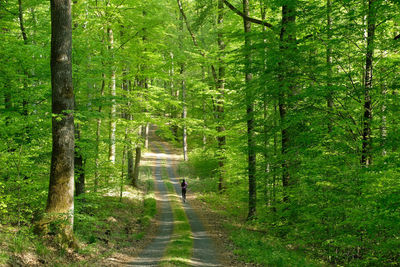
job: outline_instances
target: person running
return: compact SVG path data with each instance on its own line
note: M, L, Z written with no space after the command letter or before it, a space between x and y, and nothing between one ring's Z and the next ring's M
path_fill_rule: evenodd
M186 202L186 195L187 185L188 185L186 181L185 180L184 178L181 183L182 195L183 202Z

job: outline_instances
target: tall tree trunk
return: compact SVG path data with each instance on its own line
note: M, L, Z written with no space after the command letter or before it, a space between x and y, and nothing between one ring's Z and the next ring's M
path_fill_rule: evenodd
M28 93L28 83L27 85L28 71L24 68L26 67L22 66L24 75L23 79L24 91L24 96L22 102L23 109L22 114L25 116L29 115L28 114L28 102L26 98L26 94ZM28 43L28 40L24 24L23 16L22 1L23 0L18 0L19 14L19 21L21 33L25 45L29 44Z
M134 170L135 170L134 165L133 151L132 146L133 145L130 141L128 151L127 150L128 165L128 180L133 182L131 182L134 187L137 187L137 179L135 179Z
M364 102L363 109L364 113L363 118L362 143L362 149L361 164L363 167L367 167L371 164L372 160L372 140L371 133L372 111L372 104L370 92L372 90L373 82L373 63L374 45L376 22L376 0L369 0L368 3L367 31L367 45L365 69L364 90Z
M174 55L172 51L170 54L171 60L170 79L170 87L172 99L173 98L179 99L179 90L175 90L174 81L175 70L174 67ZM171 130L173 134L175 140L178 140L178 126L177 126L175 121L174 120L177 116L176 106L171 106L171 116L172 120L171 125Z
M78 142L80 139L80 133L79 124L76 124L75 129L75 141L76 139L75 146L75 155L74 159L75 169L75 174L77 177L75 187L75 195L78 196L81 194L85 193L85 179L84 164L84 160L78 144Z
M327 80L326 82L328 95L327 96L328 119L327 122L328 133L332 133L332 121L331 117L329 113L332 112L333 104L333 100L332 79L332 46L331 42L332 36L332 21L331 17L332 9L332 5L331 0L327 0L326 4L327 20L327 45L326 50L327 76Z
M291 73L290 69L294 69L292 65L289 61L291 56L294 56L289 53L295 49L296 38L295 34L296 4L297 1L293 1L282 6L282 17L280 37L280 51L281 55L279 73L280 90L278 99L279 101L279 109L281 125L281 142L282 166L282 184L284 188L284 202L289 200L287 189L293 183L290 171L292 158L288 154L290 145L293 141L293 129L288 124L287 115L289 98L292 94L294 90L294 77L291 77Z
M113 64L112 68L111 75L110 94L112 98L112 103L110 111L110 118L109 139L109 160L113 163L115 163L116 155L116 123L115 119L116 113L116 99L115 101L116 93L116 74L115 69L114 62L111 64ZM114 38L112 29L108 28L109 42L109 48L111 52L112 53L113 53L114 45Z
M95 171L94 188L94 192L97 192L100 176L99 167L100 169L100 153L99 148L100 146L101 128L102 119L100 118L97 118L96 133L96 146L95 150L96 154L95 159ZM105 85L105 78L106 78L104 73L102 73L102 81L100 95L101 99L104 95ZM100 117L100 115L102 111L102 106L103 105L99 104L98 111L98 116Z
M382 114L381 117L381 142L382 152L382 156L386 156L387 154L386 148L387 130L387 120L386 115L387 109L386 105L387 99L387 93L388 91L385 82L382 78L381 85L382 83L382 88L381 92L383 99L381 109Z
M139 170L141 158L141 145L138 143L136 146L135 157L135 161L134 165L133 174L131 178L131 184L136 187L137 187L137 184L139 176ZM139 136L142 136L143 132L143 128L144 127L140 126L139 131ZM138 142L140 142L139 140Z
M268 124L269 119L268 118L268 102L267 87L263 80L261 86L263 90L263 136L264 146L263 150L264 164L264 195L265 203L268 207L270 204L270 197L268 197L269 189L269 185L270 159L268 154L269 146L269 140L268 133L269 129ZM262 0L260 0L260 7L261 19L264 21L266 17L266 9ZM265 46L264 50L263 73L267 73L267 63L266 59L267 55L267 50ZM265 34L267 28L265 25L262 30ZM267 39L263 39L265 45L266 43Z
M252 79L251 66L251 41L249 35L251 31L251 22L244 17L243 17L245 40L244 48L245 58L245 75L246 107L247 122L248 160L248 173L249 207L247 220L251 219L255 216L256 210L257 195L256 180L256 155L255 151L254 128L254 98L250 83ZM243 12L246 17L249 17L249 0L243 0Z
M205 93L205 88L201 91L203 91L202 96L202 108L203 126L202 141L203 149L205 149L207 142L206 130L207 126L206 118L206 104ZM205 73L204 66L201 67L202 73L202 81L204 82L206 81L206 77Z
M125 167L125 162L127 151L127 146L128 145L124 144L122 157L121 164L121 172L120 189L120 202L122 202L123 193L124 189L124 181L125 171L124 173ZM128 128L126 128L125 131L125 139L124 137L125 143L127 142L128 134ZM129 168L128 169L129 171Z
M51 73L52 95L52 132L53 140L49 188L46 211L51 221L59 221L61 217L69 222L62 224L57 223L57 228L64 238L64 241L69 245L75 245L73 238L74 198L74 119L73 115L74 105L74 97L72 77L71 50L72 45L71 10L71 4L70 0L51 0Z
M222 192L224 188L224 179L225 173L224 169L225 161L225 147L226 143L225 128L224 100L225 82L225 64L224 60L223 55L225 48L225 44L223 38L222 27L224 19L224 5L223 0L218 0L218 19L217 17L218 30L217 39L219 52L218 61L218 71L217 92L218 94L216 103L217 119L217 129L218 155L219 177L218 188L219 192Z
M182 142L183 148L184 161L187 161L188 159L188 155L187 132L186 119L187 115L186 98L186 86L185 81L183 77L184 69L184 64L181 64L181 68L180 72L182 80L181 82L182 92L182 112L183 128L183 132L182 136L183 138Z
M145 148L148 149L149 143L149 128L150 124L147 122L145 128Z
M28 41L24 25L23 15L22 4L22 0L18 0L19 14L19 21L21 33L24 41L24 44L27 44L28 42Z

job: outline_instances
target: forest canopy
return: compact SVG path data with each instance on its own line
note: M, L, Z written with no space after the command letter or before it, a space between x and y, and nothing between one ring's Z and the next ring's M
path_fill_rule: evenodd
M56 20L51 14L48 1L32 0L0 0L0 224L31 227L49 211L49 182L56 124L71 118L69 132L74 144L61 137L70 150L69 156L75 195L102 194L111 190L119 190L121 182L136 187L140 181L139 170L141 153L148 148L149 125L158 125L157 134L180 148L184 157L183 171L190 177L205 182L204 194L215 194L216 198L238 200L246 207L244 216L248 223L289 244L296 244L311 256L332 264L362 266L399 264L400 246L400 120L399 82L400 68L400 1L391 0L307 0L161 0L72 0L71 5L71 31L70 70L73 95L61 94L61 102L69 100L69 104L55 112L53 75L52 46L56 44L51 30ZM58 38L68 37L67 31Z

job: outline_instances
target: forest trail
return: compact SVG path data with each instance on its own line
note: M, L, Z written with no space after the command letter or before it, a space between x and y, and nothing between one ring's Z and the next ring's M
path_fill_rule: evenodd
M155 126L150 129L150 152L144 154L144 158L153 160L153 170L155 181L155 188L159 205L158 225L158 229L154 238L143 250L136 259L128 264L130 266L157 266L162 258L166 248L171 239L174 225L174 220L166 186L162 178L162 174L163 160L167 171L169 181L173 184L176 193L179 197L181 192L179 180L176 174L176 165L179 161L181 157L173 153L171 148L168 143L162 141L155 135ZM205 229L202 223L189 203L187 202L182 204L190 225L193 239L192 257L188 264L191 266L221 266L217 259L216 250L212 241ZM166 153L160 153L161 148Z

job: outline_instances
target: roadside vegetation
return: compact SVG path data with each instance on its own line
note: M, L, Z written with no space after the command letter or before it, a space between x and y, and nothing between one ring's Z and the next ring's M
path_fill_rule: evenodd
M156 214L156 202L154 194L154 185L150 167L142 166L141 171L141 182L139 188L135 189L130 186L125 186L122 199L119 190L105 189L98 193L86 193L75 199L75 218L74 227L78 248L74 249L63 247L62 244L57 244L52 237L39 238L33 231L32 225L27 223L0 225L0 265L23 266L39 265L44 266L87 266L100 265L115 253L130 256L134 255L142 244Z

